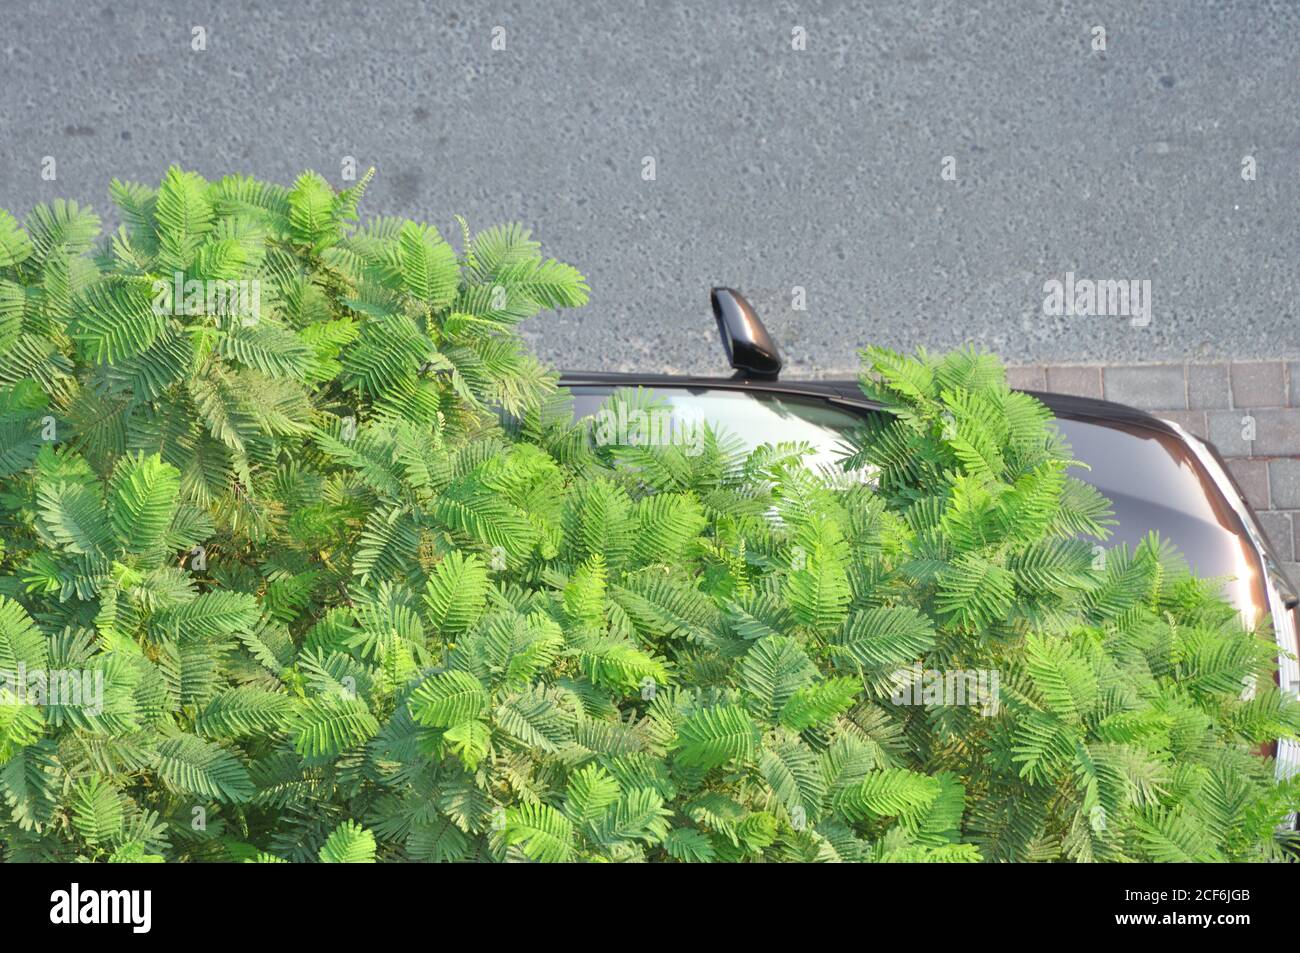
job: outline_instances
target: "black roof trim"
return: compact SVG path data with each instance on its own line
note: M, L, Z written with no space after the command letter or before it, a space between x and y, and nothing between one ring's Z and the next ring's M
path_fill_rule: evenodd
M565 386L666 387L762 391L824 398L867 408L880 406L864 396L856 380L770 380L725 378L660 374L643 374L571 371L561 373L561 384ZM1044 403L1057 417L1080 420L1088 420L1141 427L1172 435L1177 434L1167 423L1144 411L1125 405L1099 399L1036 391L1024 391Z

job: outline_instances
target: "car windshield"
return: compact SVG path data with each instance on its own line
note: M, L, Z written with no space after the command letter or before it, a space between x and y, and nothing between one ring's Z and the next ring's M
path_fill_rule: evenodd
M848 431L861 423L861 417L853 412L835 407L820 399L765 392L715 389L659 388L645 389L644 394L665 411L668 418L655 429L670 439L675 435L684 440L700 422L707 422L720 437L733 437L750 449L765 443L805 442L812 447L813 452L805 458L811 468L824 471L837 466L847 452L845 440ZM614 389L606 387L572 387L577 418L595 417Z
M1110 498L1118 524L1106 544L1126 543L1132 548L1152 530L1175 545L1198 576L1229 578L1225 594L1252 617L1260 602L1257 560L1242 534L1237 516L1191 454L1176 438L1152 429L1116 423L1058 418L1057 424L1079 461L1088 465L1069 471ZM676 425L678 434L703 419L718 433L732 436L750 448L767 443L804 441L813 447L808 465L823 471L834 469L847 452L846 436L871 411L834 406L825 400L771 392L670 386L647 389L660 407L667 408L668 422L660 428L665 435ZM609 386L572 386L577 418L594 417L615 388Z

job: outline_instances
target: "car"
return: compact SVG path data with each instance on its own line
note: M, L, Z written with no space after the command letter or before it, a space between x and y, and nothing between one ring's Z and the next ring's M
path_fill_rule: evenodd
M1029 390L1052 411L1076 458L1088 466L1071 471L1111 500L1117 525L1109 542L1135 545L1152 530L1175 545L1197 575L1225 579L1226 595L1252 629L1269 617L1279 650L1277 679L1281 688L1293 695L1300 689L1300 669L1297 665L1300 595L1284 573L1258 519L1215 447L1175 423L1119 403ZM622 388L650 389L677 422L706 421L750 446L783 441L805 441L814 448L811 464L829 466L842 454L846 435L869 415L887 412L865 397L856 380L781 380L781 353L751 305L735 289L713 288L711 295L713 310L732 376L716 377L626 373L565 372L560 382L572 395L576 417L597 419L607 398ZM1279 778L1300 771L1300 743L1281 739L1271 747ZM689 439L691 426L684 426L668 439Z

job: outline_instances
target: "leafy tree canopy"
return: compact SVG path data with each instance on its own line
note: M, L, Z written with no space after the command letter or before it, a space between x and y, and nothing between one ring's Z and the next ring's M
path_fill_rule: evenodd
M541 310L583 306L589 289L577 269L554 260L517 224L452 235L409 220L356 218L367 177L340 193L312 172L286 187L235 175L213 182L173 167L158 188L112 182L121 228L103 241L94 212L63 200L36 208L22 225L0 210L0 815L6 860L446 861L461 860L745 861L1262 860L1283 856L1278 823L1297 806L1297 785L1276 782L1260 747L1300 730L1298 707L1273 687L1273 647L1157 539L1094 555L1110 519L1106 500L1066 473L1073 459L1041 403L1009 389L997 358L971 351L910 357L875 348L863 352L862 389L890 411L864 423L846 465L862 479L830 479L805 465L806 445L743 447L712 429L694 446L599 446L573 418L553 372L531 357L515 329ZM648 395L621 392L610 400L644 408Z

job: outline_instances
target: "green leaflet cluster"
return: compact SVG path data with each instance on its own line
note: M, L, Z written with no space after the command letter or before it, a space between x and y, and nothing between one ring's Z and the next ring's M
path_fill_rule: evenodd
M938 358L865 351L863 389L890 410L862 427L847 465L868 479L827 479L804 466L805 446L763 446L752 452L708 429L692 447L603 444L574 422L553 374L528 355L515 326L542 310L585 304L587 284L515 225L459 234L459 250L429 226L390 218L356 223L366 178L341 193L310 172L288 189L233 175L213 184L173 168L158 189L113 182L122 228L106 242L91 211L63 201L35 209L23 227L0 211L0 672L77 671L103 690L95 706L7 696L0 705L0 840L8 860L450 861L455 860L1271 860L1285 845L1273 828L1298 800L1255 749L1300 728L1297 706L1271 687L1271 640L1244 629L1212 584L1193 579L1159 540L1096 553L1108 521L1107 502L1065 472L1072 461L1040 403L1009 390L996 359L965 351ZM904 689L911 672L996 674L994 695L956 704ZM620 392L611 401L645 409L653 396Z

